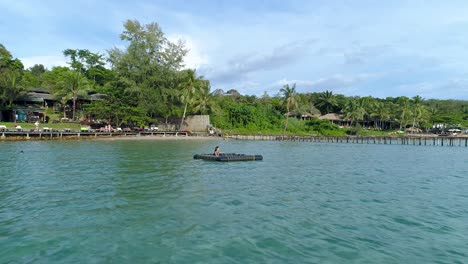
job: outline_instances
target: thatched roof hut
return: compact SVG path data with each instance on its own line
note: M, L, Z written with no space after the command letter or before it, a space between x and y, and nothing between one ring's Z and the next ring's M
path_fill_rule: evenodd
M342 115L335 113L329 113L318 117L318 119L323 120L328 120L334 124L340 126L349 126L351 125L351 121L347 120L344 119Z
M344 121L343 117L340 115L336 113L329 113L318 117L318 119L334 121Z

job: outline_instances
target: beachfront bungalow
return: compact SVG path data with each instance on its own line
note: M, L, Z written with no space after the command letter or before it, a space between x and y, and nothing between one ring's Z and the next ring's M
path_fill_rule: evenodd
M323 120L327 120L334 124L339 126L342 127L346 127L351 126L351 121L349 120L345 120L343 116L344 115L342 115L335 113L329 113L318 117L318 119Z
M53 96L47 89L41 88L33 88L28 90L28 92L16 100L15 99L15 103L18 105L28 106L32 105L40 107L48 108L49 107L53 107L57 101Z
M72 100L69 100L65 106L62 106L55 97L54 95L44 88L31 88L23 95L14 101L15 108L0 111L0 121L9 122L34 122L38 120L44 122L48 121L45 112L46 109L51 109L56 113L63 113L65 109L66 118L72 118ZM90 93L87 95L78 97L76 101L76 109L78 113L82 109L83 105L91 102L101 100L108 96L104 94Z
M305 113L293 112L289 112L284 114L285 116L292 117L303 120L311 120L313 118L318 118L319 116L320 115L316 115L309 113Z
M382 129L384 130L393 128L392 127L393 122L383 120L366 117L365 116L364 120L358 120L355 122L361 126L361 127L369 129ZM332 123L341 127L349 127L353 125L351 120L350 120L346 118L342 115L335 113L330 113L318 117L319 119L324 120L328 120Z
M40 88L35 88L28 90L28 92L20 97L14 101L14 108L4 110L0 112L0 121L9 122L33 122L38 121L45 122L46 120L45 108L50 106L54 106L55 101L50 93L46 89Z
M15 107L9 110L5 110L0 112L0 121L7 122L36 122L34 121L46 122L46 117L45 110L40 108L37 108L29 106L30 107Z

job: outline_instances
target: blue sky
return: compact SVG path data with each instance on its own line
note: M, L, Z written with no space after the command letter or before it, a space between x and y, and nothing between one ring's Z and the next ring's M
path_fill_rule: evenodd
M136 19L142 23L157 22L170 39L184 39L190 52L186 59L187 67L196 68L198 73L211 81L213 89L235 89L244 94L261 95L265 92L274 96L283 85L296 83L297 92L320 92L326 90L350 96L370 96L378 97L419 95L426 99L468 99L468 1L445 1L418 0L398 1L345 0L337 1L217 0L199 0L185 1L173 0L111 1L77 0L72 2L52 0L35 1L23 0L0 0L0 41L14 56L20 58L27 67L39 62L49 67L66 64L61 52L68 48L84 49L104 53L113 46L121 47L126 44L118 39L126 19Z

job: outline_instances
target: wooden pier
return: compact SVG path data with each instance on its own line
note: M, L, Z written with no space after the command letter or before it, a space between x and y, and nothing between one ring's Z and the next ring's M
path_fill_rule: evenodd
M0 133L0 140L10 141L33 140L54 140L81 139L107 138L116 137L127 137L150 136L158 136L163 137L168 136L172 136L176 137L181 136L188 136L188 133L184 131L159 131L155 132L153 131L109 132L87 132L79 131L81 132L73 131L4 131Z
M413 145L436 146L453 146L468 147L468 137L444 136L305 136L261 135L231 135L226 138L230 138L240 140L249 140L272 141L299 141L306 142L339 143L364 144Z

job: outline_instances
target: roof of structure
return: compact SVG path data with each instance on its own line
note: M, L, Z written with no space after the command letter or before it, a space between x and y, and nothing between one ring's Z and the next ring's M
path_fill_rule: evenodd
M319 117L318 118L318 119L331 120L335 121L339 121L343 120L343 117L340 115L336 113L331 113L323 115Z

